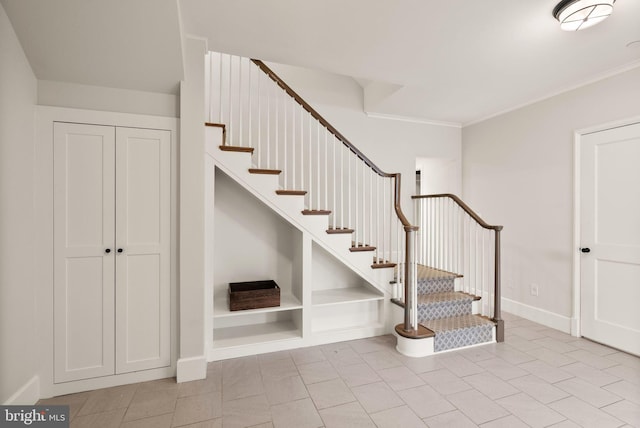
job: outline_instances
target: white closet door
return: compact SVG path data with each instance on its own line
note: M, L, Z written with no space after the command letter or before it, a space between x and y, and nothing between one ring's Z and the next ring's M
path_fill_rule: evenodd
M55 383L113 374L114 370L114 266L115 262L114 239L114 156L115 134L113 127L62 123L54 123L54 132L54 345L54 359Z
M170 365L170 135L169 131L128 128L116 128L116 135L116 352L116 374Z

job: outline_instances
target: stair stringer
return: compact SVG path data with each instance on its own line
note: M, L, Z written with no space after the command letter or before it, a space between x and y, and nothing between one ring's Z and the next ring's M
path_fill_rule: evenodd
M352 238L350 234L330 234L326 233L328 226L327 216L319 215L303 215L304 205L304 196L277 195L276 191L279 187L279 177L275 175L263 175L251 174L248 169L252 167L250 153L243 153L222 151L219 147L222 143L222 129L208 126L205 130L205 148L206 154L213 158L215 166L268 206L272 210L300 231L308 234L312 240L364 280L389 297L392 291L390 283L394 276L394 268L376 269L370 268L373 261L373 254L369 252L349 252Z

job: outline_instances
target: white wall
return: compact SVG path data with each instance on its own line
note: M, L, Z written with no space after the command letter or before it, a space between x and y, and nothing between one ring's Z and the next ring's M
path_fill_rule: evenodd
M463 198L490 223L504 225L503 238L503 296L514 301L550 312L546 317L561 320L572 316L572 271L573 243L573 131L580 129L640 115L640 67L465 128L462 133L463 161ZM539 284L539 297L530 296L530 283Z
M38 104L41 105L105 111L173 117L179 117L179 96L175 95L94 86L52 81L38 80Z
M34 168L34 126L37 85L35 77L4 10L0 4L0 315L0 403L27 404L38 398L37 381L33 379L38 374L36 317L34 271Z
M403 209L409 218L413 219L413 209L409 198L415 192L415 177L416 159L429 157L459 160L461 156L461 130L458 128L367 117L363 109L363 90L352 78L329 73L273 63L268 63L269 67L331 124L372 161L387 173L401 172L402 176ZM454 163L451 168L457 168L454 175L459 177L461 173L459 165ZM460 193L461 189L457 188L453 193ZM423 178L428 180L427 172Z
M215 175L215 193L214 220L215 236L213 260L207 261L214 265L214 281L215 299L227 300L228 283L263 280L275 280L280 287L282 293L291 293L293 289L296 296L301 300L301 278L294 278L294 269L295 249L301 245L296 245L296 240L301 241L301 233L275 212L247 191L242 186L217 169Z

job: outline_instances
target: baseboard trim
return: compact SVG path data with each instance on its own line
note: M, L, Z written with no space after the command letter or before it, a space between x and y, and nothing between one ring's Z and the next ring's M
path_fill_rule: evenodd
M559 330L568 334L571 334L572 321L570 317L563 316L549 311L528 305L509 299L503 297L501 300L502 304L502 310L540 324Z
M38 375L34 376L17 391L6 401L5 400L4 405L35 405L40 398L40 380Z
M178 383L196 380L206 379L207 370L207 360L205 356L202 356L178 359L177 364L176 379Z

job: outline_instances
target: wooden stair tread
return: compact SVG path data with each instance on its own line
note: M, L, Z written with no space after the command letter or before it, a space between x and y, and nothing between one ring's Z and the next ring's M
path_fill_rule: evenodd
M354 232L354 229L344 228L331 228L326 230L326 233L331 234L350 234Z
M376 247L368 245L369 244L363 244L357 243L352 241L352 244L349 250L352 252L356 252L375 251Z
M218 147L220 148L219 149L223 151L233 152L250 153L252 154L254 152L254 148L250 147L234 146L222 145Z
M417 331L408 332L404 330L404 324L399 324L395 326L396 333L403 337L413 339L422 339L436 336L435 333L431 330L420 324L419 323Z
M281 174L282 171L280 170L268 169L250 168L248 171L253 174L260 174L273 175L277 175Z
M371 268L375 269L384 268L394 268L396 267L396 263L388 262L374 262L371 266Z
M302 211L301 211L303 215L327 215L331 214L331 211L329 210L304 210Z
M307 194L307 191L303 190L276 190L276 194L281 195L282 195L303 196Z

